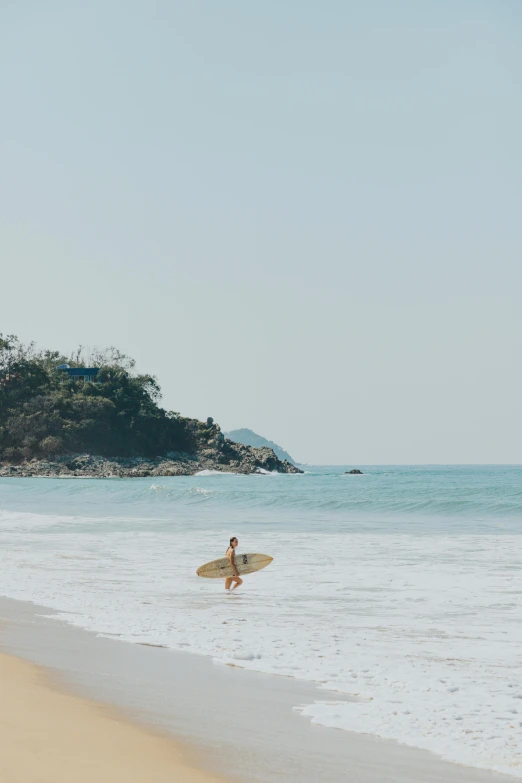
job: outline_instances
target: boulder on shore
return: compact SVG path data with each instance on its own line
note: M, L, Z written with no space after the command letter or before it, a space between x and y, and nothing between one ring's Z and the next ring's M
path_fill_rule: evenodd
M199 442L195 453L169 452L166 456L150 457L110 457L87 453L66 455L45 459L33 459L15 464L0 461L0 477L52 477L73 476L94 478L168 476L193 475L204 470L216 471L228 473L253 474L277 472L282 473L303 473L300 469L287 461L279 459L271 448L255 448L231 442L222 435L218 425L213 425L211 433Z

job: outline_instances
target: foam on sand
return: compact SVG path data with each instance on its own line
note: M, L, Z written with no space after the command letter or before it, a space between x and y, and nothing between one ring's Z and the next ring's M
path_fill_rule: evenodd
M11 597L35 601L67 612L61 619L130 642L157 644L210 655L217 662L319 682L324 689L352 695L354 703L319 702L303 706L302 715L323 725L374 734L433 751L449 760L496 770L522 778L522 611L520 577L522 538L515 535L436 535L332 533L255 533L256 548L275 557L270 567L245 579L245 586L231 602L214 582L194 578L194 570L206 559L223 554L223 532L206 532L204 558L194 535L182 525L153 529L134 527L131 536L123 523L107 526L87 520L30 514L4 514L0 537L3 552L2 591Z

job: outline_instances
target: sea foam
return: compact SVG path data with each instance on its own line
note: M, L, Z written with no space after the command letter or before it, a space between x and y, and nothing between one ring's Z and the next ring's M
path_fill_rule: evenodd
M208 509L214 495L195 494L206 501L193 507L207 526L205 532L192 530L183 515L173 513L172 520L153 520L154 506L140 507L140 519L117 516L122 489L112 486L96 490L107 493L104 518L1 511L2 594L39 603L66 614L57 615L68 622L131 642L145 642L212 656L216 662L318 682L320 689L351 695L351 701L322 701L319 689L316 702L302 707L302 716L322 725L376 735L435 752L446 759L522 777L522 594L521 577L522 537L514 534L419 534L395 532L390 522L387 533L328 532L281 529L264 532L261 525L238 532L241 550L266 552L275 558L269 568L246 578L241 592L227 597L219 580L198 580L194 572L201 563L224 555L230 530L209 521ZM216 489L215 484L177 485L175 499L191 504L192 491ZM149 492L149 503L168 494Z

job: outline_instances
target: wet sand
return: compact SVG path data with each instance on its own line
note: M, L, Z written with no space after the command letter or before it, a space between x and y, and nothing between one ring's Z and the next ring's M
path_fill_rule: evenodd
M189 783L217 779L191 776L205 774L243 783L415 783L514 783L513 777L445 762L430 753L369 736L315 726L294 709L298 705L337 698L311 684L214 664L209 658L104 638L42 615L55 614L46 608L0 598L0 645L9 653L46 667L56 691L40 685L48 696L68 700L69 707L88 712L93 733L102 743L105 727L124 733L130 738L120 742L141 757L132 763L134 778L125 773L125 781L162 780L162 763L186 763L183 772L171 772L168 780ZM61 727L76 736L84 736L82 716L73 712ZM54 783L61 777L2 777L10 783ZM31 736L18 733L20 756L31 751L31 742L40 742L36 728ZM106 780L97 772L94 778L62 775L64 779L83 782ZM57 752L71 741L59 738L62 730L57 728L54 741ZM158 773L150 774L152 761L159 764ZM159 736L162 732L174 738L174 744ZM109 714L91 701L108 705ZM119 772L105 779L117 782ZM115 762L126 760L115 752ZM45 714L40 712L40 720L45 727ZM114 707L119 711L117 720L113 716Z
M61 692L48 684L45 670L16 658L1 653L0 658L0 779L6 783L58 783L63 780L78 783L143 783L149 779L159 783L218 783L218 778L193 769L183 757L183 753L170 739L156 735L125 720L114 710L109 710L95 703Z

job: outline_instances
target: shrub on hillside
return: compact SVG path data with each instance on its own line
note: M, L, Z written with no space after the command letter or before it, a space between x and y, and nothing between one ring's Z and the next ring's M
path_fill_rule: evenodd
M160 407L161 390L154 376L133 373L134 361L112 347L86 357L80 348L71 358L54 351L38 351L33 344L23 345L15 336L0 336L0 457L13 461L35 457L49 457L61 454L85 452L109 456L161 456L170 451L192 452L196 446L195 422ZM74 367L95 366L100 368L99 383L77 382L65 372L56 368L65 362Z

